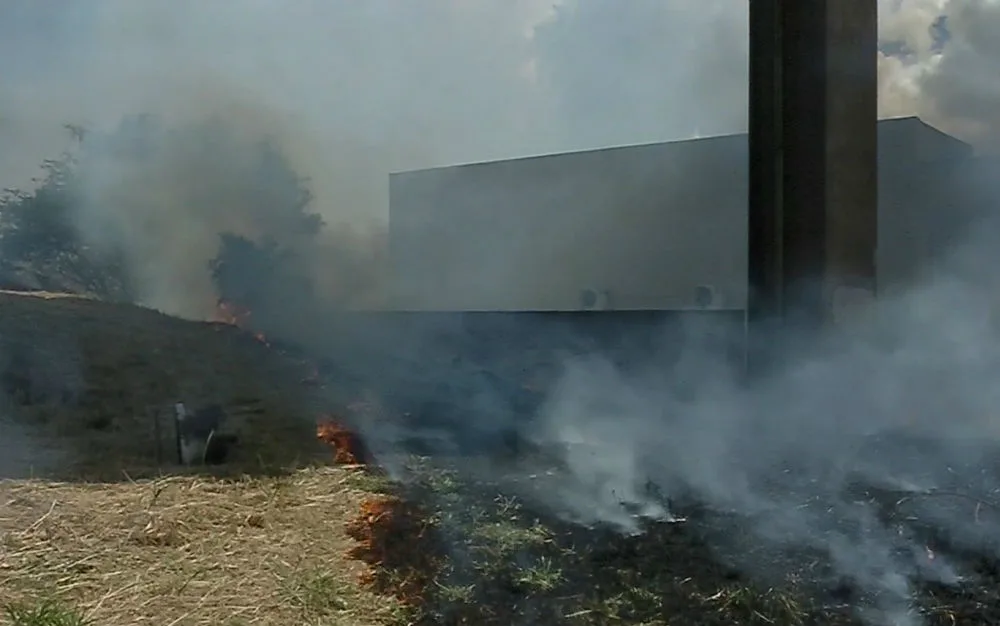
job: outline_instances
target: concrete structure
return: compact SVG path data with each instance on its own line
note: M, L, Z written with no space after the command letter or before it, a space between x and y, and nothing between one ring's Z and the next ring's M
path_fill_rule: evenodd
M878 13L876 0L771 0L750 2L749 125L750 180L749 197L749 271L750 293L748 319L752 336L758 326L765 352L776 342L768 327L794 314L797 324L821 325L835 319L845 297L867 300L874 296L876 284L877 206L877 69Z
M748 174L747 135L741 135L585 151L399 173L390 176L390 251L392 262L392 309L419 311L578 311L597 308L638 311L659 311L705 307L738 310L747 308ZM970 147L912 117L881 121L878 125L879 205L877 280L888 287L912 277L922 262L942 247L963 223L966 205L957 200L971 184L958 179L973 171Z

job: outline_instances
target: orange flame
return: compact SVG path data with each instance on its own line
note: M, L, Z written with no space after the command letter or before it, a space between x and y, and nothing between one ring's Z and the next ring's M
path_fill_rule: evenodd
M347 524L346 532L357 543L346 551L348 556L361 561L368 566L359 575L360 582L378 592L391 594L408 606L418 606L426 602L427 590L437 577L444 563L441 543L431 517L420 507L395 495L370 495L362 502L357 516ZM329 416L324 416L317 424L317 437L334 448L337 462L368 461L360 471L379 473L383 472L367 454L360 439ZM375 399L367 398L354 403L346 409L353 414L369 415L381 412L380 403Z
M220 298L217 302L214 321L235 326L241 329L250 331L251 327L252 312L248 309L235 304L224 299ZM256 340L268 346L271 346L266 337L262 332L256 331L253 335Z
M348 555L367 564L370 568L360 575L361 582L381 592L391 592L405 604L418 605L423 601L426 589L440 565L435 555L428 531L432 528L426 517L414 507L394 495L371 496L362 502L358 516L347 525L347 534L359 544L348 550Z
M224 299L219 299L216 305L215 316L214 321L244 328L246 327L251 315L250 311Z
M352 465L358 465L365 464L368 459L367 453L360 439L352 432L328 417L324 417L317 423L317 439L326 443L334 449L334 460L335 464Z

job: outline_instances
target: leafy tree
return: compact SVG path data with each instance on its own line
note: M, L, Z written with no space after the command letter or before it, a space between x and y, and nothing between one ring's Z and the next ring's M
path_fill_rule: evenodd
M143 267L176 259L176 251L188 243L191 233L219 234L218 252L207 266L197 265L193 271L209 271L219 298L246 310L254 310L254 320L264 320L290 301L312 296L309 268L294 251L313 248L324 223L320 216L310 210L313 198L306 180L298 175L276 142L269 138L256 140L222 118L210 118L173 127L150 115L124 117L117 127L104 133L66 124L76 143L74 151L43 164L45 173L33 191L11 190L0 201L0 268L30 268L42 288L86 292L108 299L135 301L140 295L130 286L144 283ZM189 265L177 267L176 272L192 271ZM184 281L191 276L174 275Z
M58 251L74 253L79 251L80 245L69 214L72 203L72 157L67 155L60 159L45 161L42 166L46 174L40 186L33 192L9 190L9 194L0 204L0 234L3 238L3 251L6 258L37 260Z
M236 309L241 315L241 323L265 332L282 325L298 306L314 306L312 283L302 271L302 265L293 251L280 246L272 239L268 238L259 243L238 235L223 232L220 236L220 251L210 264L211 274L221 302Z
M298 175L292 168L286 157L271 140L266 140L258 143L259 156L252 176L254 197L260 202L285 216L291 216L295 224L290 235L315 237L322 230L324 223L320 215L309 211L313 198L312 192L308 187L308 180Z
M87 293L111 300L132 300L131 291L123 257L119 251L108 249L96 250L84 244L73 221L72 210L79 197L76 158L69 153L60 158L46 161L41 165L46 173L32 192L9 188L0 200L0 266L4 274L20 276L19 282L25 282L42 289Z
M321 216L310 211L313 196L308 187L308 181L296 173L286 157L272 140L263 140L254 145L256 154L248 178L251 187L247 195L256 206L251 210L264 234L256 239L230 232L219 233L219 254L208 264L219 299L249 313L251 318L244 321L258 330L265 330L281 318L286 318L296 302L301 306L315 306L312 297L314 292L305 262L296 252L297 247L308 248L325 226Z
M291 256L289 251L280 249L275 240L268 240L259 244L245 237L224 232L220 237L220 247L218 255L209 263L213 280L217 287L221 299L234 304L245 310L258 310L264 305L276 288L288 279L287 270Z

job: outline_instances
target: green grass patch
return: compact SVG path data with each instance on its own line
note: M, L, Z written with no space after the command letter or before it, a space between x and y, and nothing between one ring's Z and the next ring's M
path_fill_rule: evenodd
M83 613L63 603L53 599L44 599L31 602L23 601L4 604L2 613L7 622L8 626L93 626L93 622L87 619Z

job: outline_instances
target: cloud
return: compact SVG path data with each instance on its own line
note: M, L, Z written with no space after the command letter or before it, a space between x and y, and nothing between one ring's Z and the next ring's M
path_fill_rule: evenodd
M568 0L560 5L557 16L541 24L536 34L538 71L559 103L564 143L580 147L689 137L744 130L746 126L747 85L748 5L727 0L677 1L638 0L627 5L599 0ZM994 112L1000 81L992 70L1000 59L995 36L1000 4L992 0L879 0L879 35L882 45L878 60L880 116L920 115L929 122L977 143L991 142L999 125Z

